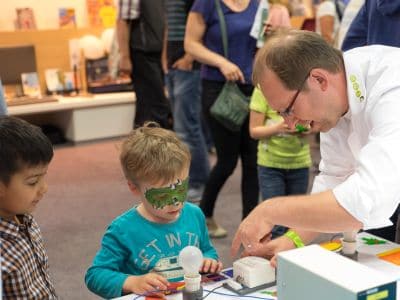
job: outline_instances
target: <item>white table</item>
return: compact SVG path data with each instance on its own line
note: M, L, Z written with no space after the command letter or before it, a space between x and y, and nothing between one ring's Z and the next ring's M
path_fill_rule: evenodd
M358 261L363 264L381 272L397 281L397 299L400 299L400 287L399 283L400 277L400 266L395 265L379 258L375 255L395 248L399 248L400 245L388 241L386 244L366 245L362 239L363 237L383 239L367 233L360 233L357 237L358 248L357 246L358 254ZM248 298L235 297L213 293L212 293L205 299L210 300L252 299ZM260 292L249 294L251 296L259 297L263 299L279 299L277 298ZM132 294L114 299L122 300L145 299L145 297L136 298L138 296ZM167 300L182 300L182 295L180 294L167 295ZM220 282L202 287L206 290L210 290L222 284ZM224 294L236 295L228 290L221 288L215 291ZM276 291L276 286L268 289L264 289L263 291ZM206 295L208 291L204 291L204 295Z
M132 131L135 111L135 93L131 92L126 92L122 93L115 93L97 94L90 96L64 97L57 97L59 102L52 102L12 106L8 108L9 115L16 116L25 119L30 122L37 125L50 124L57 126L64 132L66 138L73 142L78 142L96 139L113 137L125 135Z

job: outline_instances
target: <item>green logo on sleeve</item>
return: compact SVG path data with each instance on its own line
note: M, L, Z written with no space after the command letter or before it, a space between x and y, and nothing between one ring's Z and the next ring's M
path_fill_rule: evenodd
M354 92L356 97L358 98L360 102L364 101L365 98L360 89L360 86L355 75L350 75L349 80L350 78L352 88Z

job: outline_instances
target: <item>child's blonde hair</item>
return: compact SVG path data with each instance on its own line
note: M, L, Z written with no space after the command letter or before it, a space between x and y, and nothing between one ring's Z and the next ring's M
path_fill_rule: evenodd
M148 122L143 126L132 131L122 144L120 156L120 161L126 178L133 183L137 184L140 182L149 182L153 183L157 182L166 183L173 181L180 172L189 167L191 157L190 152L186 144L181 141L174 132L159 127L158 123L152 122Z

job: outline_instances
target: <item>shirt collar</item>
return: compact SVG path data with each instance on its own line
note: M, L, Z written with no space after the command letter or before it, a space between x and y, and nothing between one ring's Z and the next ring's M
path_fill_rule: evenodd
M32 224L34 218L30 215L26 214L24 215L19 215L19 218L21 222L19 225L15 220L7 220L3 218L0 218L0 235L9 235L16 238L20 236L20 231L24 228L30 228Z

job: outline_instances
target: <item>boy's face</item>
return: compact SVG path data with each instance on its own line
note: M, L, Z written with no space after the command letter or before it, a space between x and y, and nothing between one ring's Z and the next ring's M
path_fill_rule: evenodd
M146 217L152 221L159 223L166 223L174 221L179 217L184 201L186 200L188 187L188 170L184 171L171 182L166 184L164 183L156 183L152 184L144 183L140 184L140 195L143 211Z
M0 182L0 216L7 219L13 219L15 215L29 213L31 213L47 191L47 184L44 178L47 172L48 164L31 167L24 168L12 176L8 185Z

